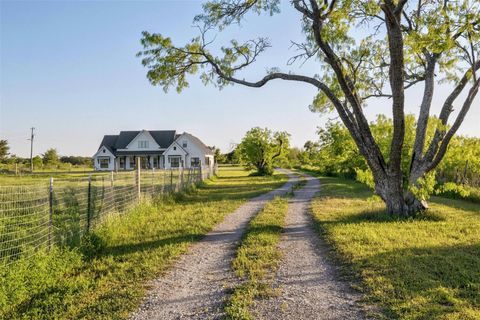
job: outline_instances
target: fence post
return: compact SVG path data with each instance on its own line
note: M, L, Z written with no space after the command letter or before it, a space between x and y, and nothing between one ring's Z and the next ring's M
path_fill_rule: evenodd
M137 166L136 175L137 193L137 198L139 202L141 198L141 161L141 158L140 157L137 157L136 166Z
M91 180L91 175L89 175L88 180L88 186L87 205L87 234L90 230L91 218Z
M53 213L53 186L54 178L52 177L50 178L49 191L49 216L48 235L48 249L50 250L52 245L52 241Z
M170 192L173 192L173 169L170 169Z
M184 188L184 169L182 166L180 173L180 189L183 190Z
M111 181L111 186L113 189L114 183L114 173L115 172L111 171L111 179L110 177Z

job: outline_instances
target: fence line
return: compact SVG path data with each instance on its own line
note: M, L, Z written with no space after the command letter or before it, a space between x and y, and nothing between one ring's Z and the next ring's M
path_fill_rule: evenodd
M115 214L122 214L137 203L142 197L177 192L187 188L213 176L215 170L208 167L201 168L120 172L101 175L93 175L82 178L56 178L52 177L47 181L43 181L28 185L0 186L0 264L7 265L21 257L29 258L41 248L49 248L55 244L61 246L77 246L84 235L103 222L105 218Z

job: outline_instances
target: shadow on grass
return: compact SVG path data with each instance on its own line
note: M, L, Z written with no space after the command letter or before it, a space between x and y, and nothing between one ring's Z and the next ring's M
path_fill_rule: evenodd
M357 267L361 269L368 269L370 274L374 269L373 281L379 282L376 294L386 307L386 313L389 318L442 319L453 318L449 314L457 313L455 319L473 319L463 308L467 307L476 310L476 316L480 316L480 243L475 244L439 247L412 248L390 251L373 255L360 261Z

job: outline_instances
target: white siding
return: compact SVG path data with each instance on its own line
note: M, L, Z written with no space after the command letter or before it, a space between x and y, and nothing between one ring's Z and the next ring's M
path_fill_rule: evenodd
M95 170L100 171L110 171L115 170L115 156L105 147L101 147L94 156L94 166ZM105 161L106 163L108 160L108 166L102 168L101 165L101 161Z
M150 134L148 131L142 131L127 145L126 149L129 151L150 151L155 150L155 151L160 149L160 147ZM147 141L148 145L148 148L139 148L139 141Z

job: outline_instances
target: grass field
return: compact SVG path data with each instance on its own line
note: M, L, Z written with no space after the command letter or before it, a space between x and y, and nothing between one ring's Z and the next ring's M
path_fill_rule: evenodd
M137 307L146 289L143 284L165 271L180 254L185 253L191 243L198 240L216 224L247 199L276 188L286 182L285 175L276 175L272 177L250 177L247 172L239 168L227 168L220 171L220 176L213 181L208 181L194 191L156 199L143 203L124 215L111 217L84 239L81 248L66 250L55 249L50 252L39 253L30 259L20 260L7 268L0 268L0 319L119 319L126 318L129 312Z
M316 223L325 238L335 250L337 258L346 265L346 274L353 275L360 280L359 286L365 292L367 299L383 308L383 317L390 319L480 319L480 205L463 201L440 198L431 199L431 208L428 213L416 219L398 220L385 215L383 203L373 200L371 192L361 183L333 178L321 178L322 186L320 196L313 202L313 212Z
M271 294L272 290L269 283L273 277L276 269L281 259L281 253L277 246L279 242L288 206L286 198L276 198L267 204L264 208L249 224L245 235L237 251L236 256L233 262L233 268L238 277L242 279L242 283L238 286L234 287L225 308L227 319L244 320L252 319L249 309L255 298Z

